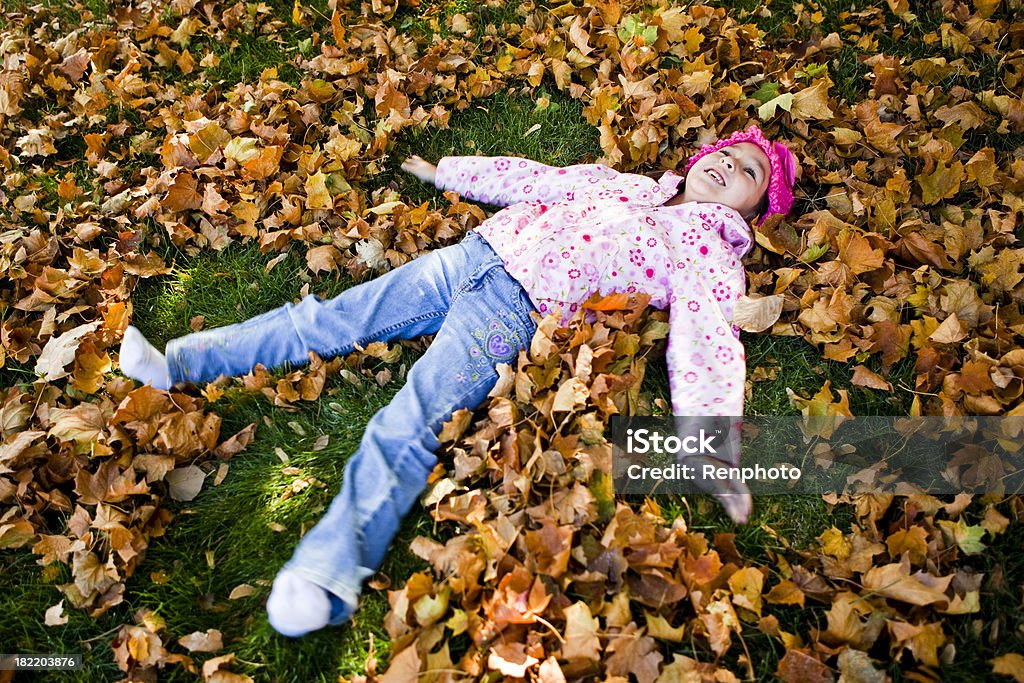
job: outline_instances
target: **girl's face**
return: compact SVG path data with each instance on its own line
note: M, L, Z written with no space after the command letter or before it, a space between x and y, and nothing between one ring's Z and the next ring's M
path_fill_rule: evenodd
M749 220L754 216L755 210L767 190L770 178L770 163L768 157L757 145L746 141L721 148L700 158L688 171L683 194L683 201L718 203L728 206L736 210Z

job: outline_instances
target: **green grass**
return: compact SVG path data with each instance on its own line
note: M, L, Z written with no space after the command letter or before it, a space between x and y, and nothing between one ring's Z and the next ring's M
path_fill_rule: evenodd
M11 22L3 15L8 12L26 13L34 26L50 20L56 20L55 29L72 30L90 22L101 24L108 23L111 16L111 6L108 0L80 0L73 5L61 0L9 0L0 6L0 30L8 28Z
M270 582L292 552L301 535L322 516L341 483L344 464L357 447L370 416L389 402L401 382L381 388L370 382L358 387L333 377L321 398L289 413L231 387L216 408L223 418L222 439L255 421L257 437L232 463L224 484L215 488L210 477L199 497L187 504L164 501L177 516L165 537L153 540L140 572L127 582L127 603L97 621L73 610L71 623L59 630L42 627L42 612L61 597L40 577L31 555L21 551L0 553L3 594L23 606L24 619L6 620L0 627L0 642L16 644L15 652L79 652L81 642L131 620L135 610L143 607L156 611L167 623L166 645L191 631L217 627L224 633L226 648L246 663L241 667L260 681L274 675L281 680L326 681L362 673L372 633L379 661L387 662L387 637L381 625L388 606L385 592L368 589L352 625L292 641L276 634L266 621L264 606ZM235 245L220 253L189 257L170 249L166 255L178 263L172 275L142 281L133 298L136 322L157 345L189 331L188 322L193 315L204 315L210 327L241 321L298 296L305 264L293 253L268 274L263 266L274 255L262 255L254 245ZM406 549L414 536L429 532L433 521L419 508L407 517L381 571L395 587L425 564ZM95 640L98 653L86 659L88 680L112 680L117 673L108 649L109 636ZM329 297L347 287L347 280L325 278L315 283L313 290ZM298 477L313 477L325 486L313 485L286 500L283 495ZM255 595L235 601L227 600L232 588L244 582L258 587ZM194 680L182 668L172 666L160 680ZM322 433L330 436L328 447L316 452L312 445ZM284 473L281 451L300 475ZM164 580L153 582L151 573L164 572Z
M555 166L562 166L591 161L601 154L597 131L586 122L582 115L582 104L557 92L538 91L538 96L546 94L552 103L545 109L538 109L534 100L524 96L513 96L500 92L487 99L474 102L467 110L452 113L448 128L428 131L413 130L409 136L401 139L390 153L389 170L379 176L380 183L393 182L402 194L417 202L433 199L436 207L447 204L438 192L398 169L401 161L414 154L435 163L443 156L476 155L508 155L524 157Z
M236 668L260 680L331 681L362 673L371 636L383 671L387 664L387 638L381 624L388 607L385 592L367 589L353 624L293 641L279 636L268 625L264 611L269 582L294 549L302 531L319 520L340 484L345 461L355 449L370 416L389 401L400 382L381 388L367 382L359 388L332 378L322 398L287 412L231 388L215 407L224 418L224 438L253 421L258 425L254 442L231 461L228 476L218 488L210 479L195 501L167 504L178 515L163 538L154 540L137 574L128 581L125 603L97 620L69 608L69 624L51 629L42 624L43 611L62 597L53 586L70 579L66 568L47 578L26 551L0 551L0 612L0 650L30 652L84 652L86 672L47 680L115 680L121 677L109 650L110 633L141 608L153 609L168 622L167 645L195 629L218 628L225 634L225 648L244 662ZM236 323L299 297L304 283L320 296L332 297L353 283L341 275L309 277L300 246L268 273L264 267L275 254L263 254L251 243L193 257L170 245L155 224L143 223L150 239L175 270L171 275L143 280L133 294L134 322L157 345L189 332L189 320L202 315L208 328ZM390 183L412 202L429 201L441 209L448 203L439 193L398 170L400 160L414 153L434 162L444 155L517 155L559 166L592 160L601 154L597 132L583 120L581 105L545 83L533 96L549 96L552 105L541 111L532 97L500 93L452 113L448 129L409 130L399 137L373 187ZM810 398L829 379L834 389L848 389L855 415L906 415L912 398L913 358L900 361L885 376L896 388L891 394L850 385L853 364L829 362L804 339L743 335L749 372L760 366L780 366L777 379L755 383L746 411L752 415L794 415L786 389ZM756 499L751 524L734 525L711 498L658 496L666 521L682 515L691 529L707 534L735 533L738 552L751 562L772 565L771 553L784 553L783 538L795 548L812 548L819 533L833 525L848 532L855 518L847 505L831 510L819 496L763 496ZM957 666L942 671L949 680L970 680L997 653L1022 649L1018 591L1024 576L1024 531L1016 524L973 564L991 578L1001 571L1005 581L985 585L982 614L944 619L957 644ZM291 1L272 0L271 15L289 25L280 39L265 36L254 23L216 42L198 34L189 47L197 61L209 50L221 57L219 66L187 76L172 68L168 80L187 91L254 81L265 68L276 67L280 79L296 86L302 76L293 64L299 45L316 31L331 41L326 1L303 2L316 12L311 25L291 26ZM521 6L510 3L475 4L461 0L402 7L389 23L402 31L432 33L427 17L435 16L445 37L444 19L456 13L477 13L482 24L522 23ZM395 588L425 564L406 550L415 535L449 535L450 525L435 530L428 513L418 508L406 519L381 571ZM853 105L871 88L861 48L847 47L828 57L834 95ZM879 33L879 51L913 59L947 54L939 44L925 46L919 38L942 23L937 13L925 11L898 42ZM770 678L782 653L779 643L747 624L743 630L760 678ZM772 2L772 17L748 16L774 39L790 30L794 41L810 37L804 26L793 27L793 1ZM771 609L786 631L804 633L825 623L822 606ZM954 75L936 87L992 88L995 63L981 59L977 77ZM669 398L664 359L650 363L643 390L648 400ZM63 28L80 24L85 13L54 0L43 0L44 17L56 17ZM279 451L303 474L323 482L285 500L284 494L297 475L285 474ZM33 379L32 369L8 359L0 375L4 387ZM825 2L821 32L841 31L840 13L850 2ZM83 152L82 138L67 137L58 144L58 160L70 161ZM1002 638L994 644L973 631L974 619L1001 624ZM968 134L968 146L994 144L1006 152L1021 144L1019 136L998 136L995 143ZM159 159L132 154L122 162L127 176ZM85 6L97 22L111 16L106 0L87 0ZM109 120L126 120L137 132L144 122L131 110L115 110ZM254 595L232 602L227 595L242 582L258 587ZM195 680L178 667L171 667L160 680ZM85 191L91 172L80 164L70 166ZM764 3L742 0L727 5L751 12ZM328 447L315 452L312 445L320 434L330 434ZM725 660L739 673L737 645ZM900 661L891 661L890 676L900 678ZM707 650L678 649L707 660ZM877 357L865 363L880 372ZM892 19L885 2L875 2ZM779 579L774 567L768 585Z
M259 680L273 676L282 680L335 681L338 675L362 674L371 633L380 655L386 655L388 639L380 624L388 607L385 592L367 588L353 623L340 629L327 629L296 641L276 634L266 621L264 606L272 579L291 554L301 535L322 516L340 485L344 463L356 447L369 416L388 402L393 391L368 396L358 388L344 383L331 389L326 396L289 414L276 409L262 399L234 397L226 414L226 434L254 420L258 423L256 440L230 463L230 474L220 487L208 487L180 513L166 536L151 550L146 567L168 570L169 581L157 584L142 575L127 586L140 604L160 608L170 631L178 635L208 628L220 628L231 651L248 664L245 671ZM426 565L407 550L410 540L430 527L426 512L416 511L406 519L382 570L396 587L405 577ZM299 468L302 477L316 477L326 488L314 485L285 500L283 496L297 476L282 473L284 466L274 449L286 453L289 467ZM232 589L243 582L258 587L255 595L235 601L227 599ZM311 449L320 434L330 434L330 444L320 452ZM294 432L296 423L306 433L303 437ZM191 680L184 674L167 680ZM269 525L279 525L285 529L277 532ZM345 406L340 412L330 406Z

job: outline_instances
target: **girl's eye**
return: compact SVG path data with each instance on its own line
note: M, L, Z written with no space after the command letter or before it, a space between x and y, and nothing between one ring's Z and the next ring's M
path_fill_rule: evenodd
M754 171L750 168L746 168L745 170L750 176L752 178L756 180L756 176Z

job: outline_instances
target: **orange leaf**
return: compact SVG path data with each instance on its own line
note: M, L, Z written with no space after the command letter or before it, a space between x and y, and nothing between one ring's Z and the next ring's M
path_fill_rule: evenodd
M179 212L198 209L202 206L203 195L199 192L196 178L189 173L179 173L176 177L166 196L160 204L169 211Z
M605 296L597 302L592 303L588 302L585 307L595 311L601 311L624 310L628 309L629 296L627 293L619 292Z

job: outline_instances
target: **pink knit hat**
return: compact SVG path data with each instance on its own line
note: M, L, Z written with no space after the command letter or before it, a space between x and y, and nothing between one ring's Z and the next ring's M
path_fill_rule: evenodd
M796 161L794 155L784 144L767 140L756 125L745 130L736 132L726 138L715 143L704 146L688 160L684 170L684 176L698 159L727 146L743 142L753 143L762 149L770 161L771 171L767 194L769 201L768 209L761 218L761 223L767 217L776 213L784 215L788 213L793 203L792 189L795 182Z

